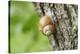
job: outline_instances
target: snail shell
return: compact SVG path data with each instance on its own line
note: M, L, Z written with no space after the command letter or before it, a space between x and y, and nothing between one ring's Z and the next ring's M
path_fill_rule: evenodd
M40 24L39 29L43 34L47 35L51 35L49 34L55 33L55 26L52 21L50 17L51 16L43 16L40 20L40 23L39 26Z

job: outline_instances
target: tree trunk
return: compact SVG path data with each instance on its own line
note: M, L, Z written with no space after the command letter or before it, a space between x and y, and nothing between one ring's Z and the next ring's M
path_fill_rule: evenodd
M55 49L60 50L66 50L77 49L78 47L78 5L68 4L57 4L53 3L55 4L51 3L38 3L34 2L34 5L37 11L40 16L41 17L45 15L49 15L52 19L53 23L54 22L56 29L56 34L54 36L56 37L52 37L50 38L49 36L50 43L55 42L51 39L54 38L55 40L57 45L54 46L55 48L52 49L57 50ZM53 47L53 44L51 44L52 46Z

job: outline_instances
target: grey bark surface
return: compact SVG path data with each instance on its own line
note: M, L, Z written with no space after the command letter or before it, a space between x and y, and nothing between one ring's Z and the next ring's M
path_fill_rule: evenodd
M54 47L56 47L52 49L57 50L66 50L77 49L78 47L78 5L68 4L61 4L47 3L37 3L35 2L33 3L37 11L40 16L41 17L45 15L49 15L52 19L53 23L55 24L56 30L56 34L51 37L50 35L49 39L51 43L53 42L54 42L52 38L54 38L54 39L56 42L55 46L53 46L53 44L51 44L53 48Z

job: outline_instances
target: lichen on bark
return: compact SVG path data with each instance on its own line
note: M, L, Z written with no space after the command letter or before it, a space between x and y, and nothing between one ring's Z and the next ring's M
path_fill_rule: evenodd
M35 7L35 8L37 11L37 12L40 16L41 17L45 15L49 15L52 19L52 20L56 27L56 34L53 36L56 36L57 41L58 45L57 47L58 49L57 50L66 50L77 49L78 47L78 5L70 4L63 4L49 3L43 3L35 2L33 3ZM53 42L53 40L50 41ZM57 48L54 49L55 51L56 49Z

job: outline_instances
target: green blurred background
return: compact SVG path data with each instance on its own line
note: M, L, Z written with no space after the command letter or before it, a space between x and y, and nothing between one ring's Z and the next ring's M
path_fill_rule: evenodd
M41 33L38 29L38 25L39 23L40 17L37 13L37 11L35 11L35 7L34 7L33 3L25 1L11 1L10 4L10 51L13 52L17 53L17 52L21 53L19 52L38 52L47 51L51 51L52 49L51 45L49 43L48 38Z

